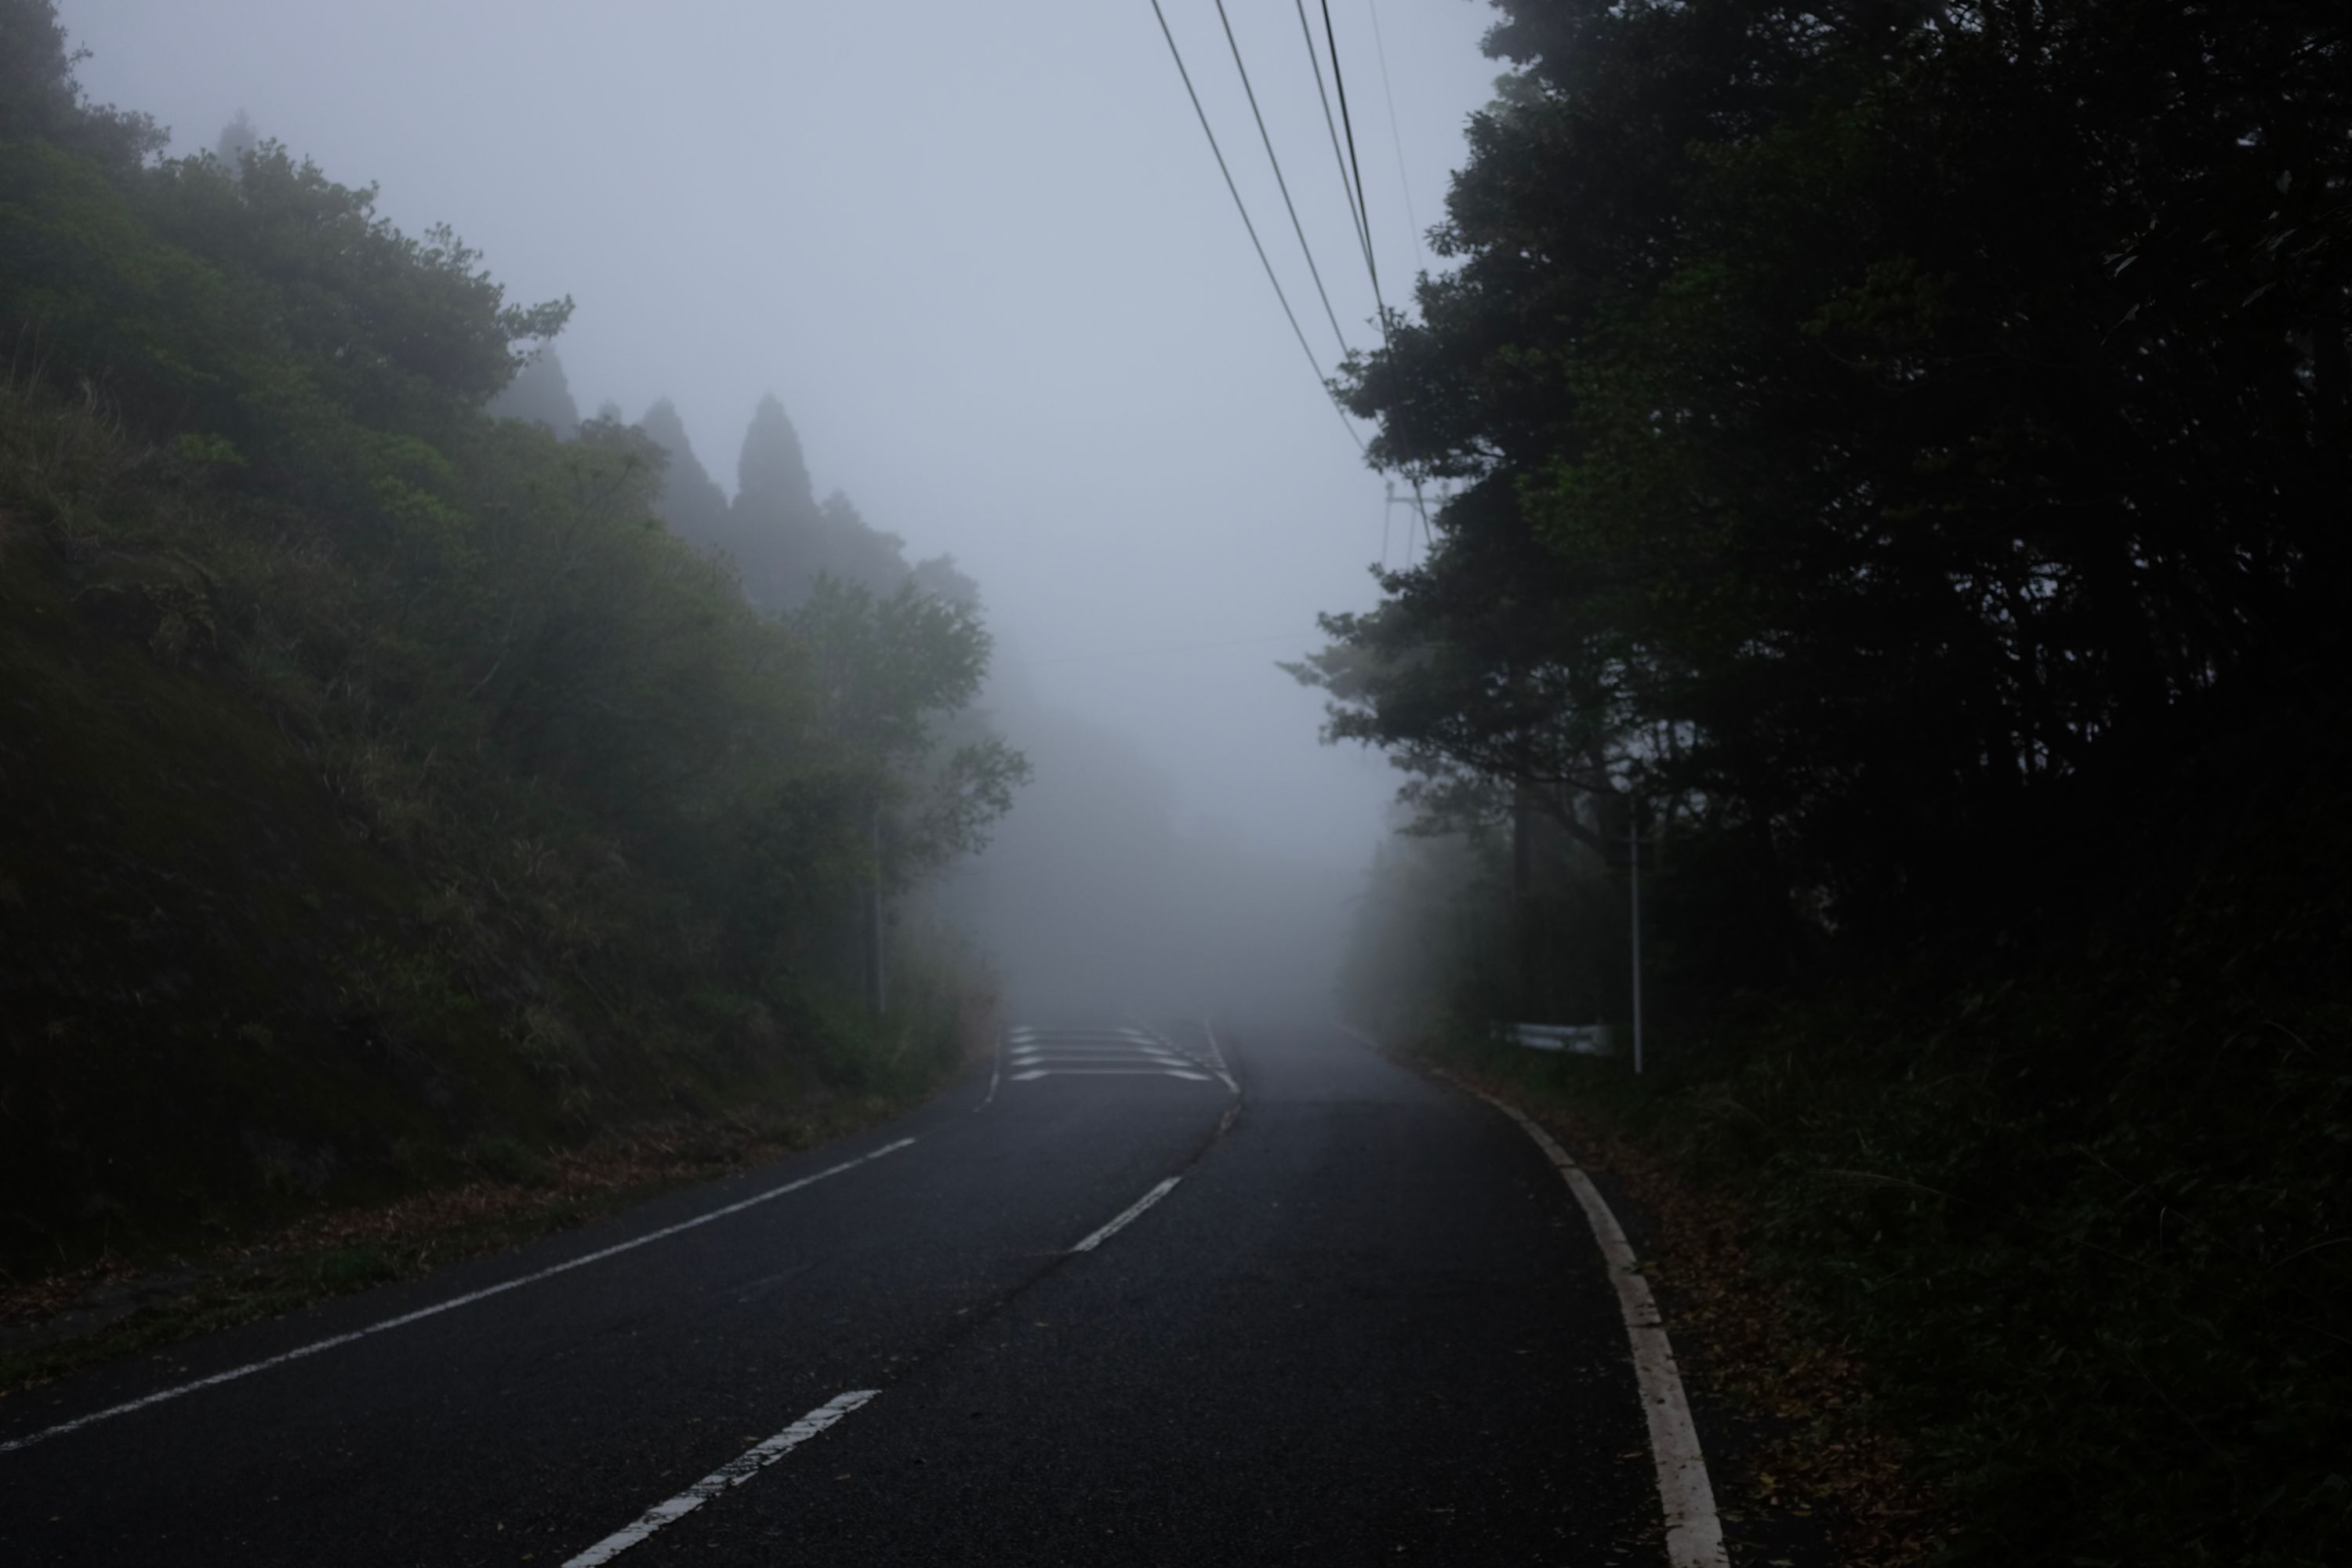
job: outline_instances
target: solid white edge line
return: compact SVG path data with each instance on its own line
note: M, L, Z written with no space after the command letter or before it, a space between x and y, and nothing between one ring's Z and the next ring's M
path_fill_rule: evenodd
M909 1135L813 1174L786 1183L704 1214L520 1277L352 1331L310 1342L284 1352L165 1389L0 1443L0 1454L15 1451L105 1421L430 1318L622 1254L743 1211L802 1189L912 1144L917 1139Z
M746 1480L873 1399L879 1391L868 1389L844 1393L706 1477L683 1492L650 1509L635 1522L565 1562L561 1568L597 1568L695 1510L718 1494Z
M1627 1331L1654 1456L1669 1562L1673 1568L1727 1568L1728 1560L1705 1458L1662 1315L1619 1221L1590 1177L1544 1129L1514 1106L1449 1077L1452 1081L1505 1112L1525 1131L1558 1170L1585 1214L1608 1266ZM1341 1023L1338 1028L1378 1050L1378 1042Z
M1181 1181L1181 1176L1171 1176L1162 1181L1128 1208L1071 1248L1072 1254L1092 1251L1168 1194Z
M1550 1159L1584 1210L1610 1267L1631 1344L1654 1458L1660 1500L1665 1523L1668 1562L1675 1568L1723 1568L1728 1562L1707 1468L1666 1329L1647 1282L1614 1213L1591 1180L1548 1132L1515 1107L1475 1089L1472 1090L1512 1117Z

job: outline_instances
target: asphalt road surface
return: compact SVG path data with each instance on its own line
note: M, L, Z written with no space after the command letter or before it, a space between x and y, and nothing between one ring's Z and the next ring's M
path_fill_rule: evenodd
M1656 1486L1622 1321L1592 1233L1542 1152L1494 1108L1408 1073L1329 1027L1128 1026L1013 1030L1001 1053L920 1110L857 1137L523 1248L0 1400L0 1564L404 1564L1330 1563L1654 1563L1662 1561Z

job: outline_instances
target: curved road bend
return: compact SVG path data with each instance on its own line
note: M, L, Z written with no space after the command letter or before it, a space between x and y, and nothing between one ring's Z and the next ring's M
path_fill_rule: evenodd
M1661 1562L1655 1484L1620 1311L1591 1231L1542 1152L1496 1110L1398 1068L1325 1026L1207 1030L1016 1029L1003 1054L920 1110L862 1135L523 1248L0 1400L0 1561L11 1564L694 1564L1382 1563L1601 1564ZM348 1333L352 1340L65 1430L66 1424ZM480 1299L362 1333L481 1290Z

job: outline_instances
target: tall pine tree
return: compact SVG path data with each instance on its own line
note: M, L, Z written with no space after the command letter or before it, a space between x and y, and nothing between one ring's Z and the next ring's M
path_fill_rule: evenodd
M646 411L640 427L669 456L656 509L675 535L706 550L724 546L729 533L729 508L726 495L709 476L695 452L677 407L667 397L656 400Z
M739 458L739 489L733 503L728 540L748 595L763 607L777 612L797 605L818 573L824 523L813 489L800 438L778 399L769 394L757 405Z

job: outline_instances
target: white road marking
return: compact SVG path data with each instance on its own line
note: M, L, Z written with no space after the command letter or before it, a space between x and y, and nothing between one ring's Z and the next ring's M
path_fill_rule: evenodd
M1653 1451L1671 1568L1727 1568L1728 1561L1706 1466L1666 1330L1652 1293L1615 1215L1589 1177L1546 1131L1515 1107L1475 1089L1470 1091L1506 1112L1533 1139L1557 1169L1584 1211L1601 1247L1615 1286L1629 1338Z
M1008 1081L1025 1082L1057 1076L1159 1076L1202 1082L1210 1081L1210 1075L1176 1068L1147 1067L1123 1068L1041 1068L1009 1074Z
M597 1568L700 1506L719 1493L740 1484L785 1456L790 1450L817 1436L875 1397L879 1391L868 1389L844 1393L694 1484L685 1491L656 1506L632 1524L565 1562L562 1568Z
M813 1174L769 1189L701 1215L520 1277L350 1331L310 1342L281 1353L159 1391L0 1444L0 1454L15 1451L105 1421L405 1326L598 1262L761 1205L850 1170L915 1142L910 1135Z
M1191 1081L1220 1080L1238 1098L1240 1091L1211 1032L1206 1051L1174 1042L1159 1031L1127 1026L1087 1028L1043 1029L1024 1026L1006 1030L1000 1048L1002 1079L1005 1082L1029 1082L1051 1076L1162 1076ZM996 1092L992 1078L990 1099Z
M1140 1062L1159 1066L1171 1066L1179 1064L1203 1065L1174 1053L1141 1052L1071 1051L1047 1054L1014 1054L1010 1059L1013 1065L1023 1067L1087 1063L1121 1062L1129 1063Z
M1008 1037L1016 1044L1051 1044L1060 1042L1090 1041L1111 1043L1166 1043L1163 1037L1150 1032L1123 1028L1032 1030Z
M1212 1025L1205 1017L1202 1022L1202 1032L1209 1044L1214 1061L1214 1073L1237 1098L1241 1093L1237 1082L1231 1074L1223 1058L1221 1046L1215 1038Z
M991 1078L988 1090L982 1100L972 1108L975 1114L991 1104L997 1094L1002 1076L1005 1052L1005 1038L1000 1036L992 1059Z
M1070 1251L1076 1253L1091 1251L1134 1220L1165 1196L1180 1183L1181 1176L1170 1176L1151 1189L1139 1200L1095 1232L1076 1245Z

